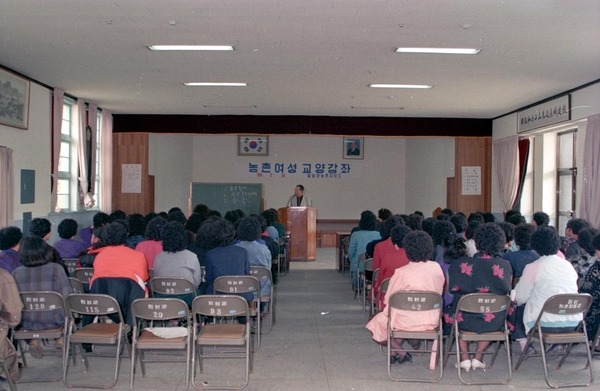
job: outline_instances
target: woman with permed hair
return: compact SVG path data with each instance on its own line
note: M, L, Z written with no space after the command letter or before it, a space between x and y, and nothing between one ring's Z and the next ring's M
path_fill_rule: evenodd
M86 250L84 243L75 239L78 229L78 223L73 219L68 218L63 220L59 223L58 232L60 239L54 243L54 247L62 258L77 258L80 254Z
M452 304L446 307L444 316L446 324L453 324L455 316L458 321L458 326L460 330L482 333L492 332L500 330L504 327L505 313L496 314L491 316L477 313L456 313L457 304L462 296L472 293L492 293L504 296L510 292L512 279L512 269L509 262L500 257L506 241L503 230L496 223L485 223L478 228L474 235L476 246L478 250L474 257L467 257L463 241L459 255L466 254L451 261L448 271L448 285L449 291L453 296ZM480 369L485 369L486 365L483 361L483 354L489 345L489 341L478 342L473 358L469 357L468 342L460 340L461 356L459 366L466 371Z
M381 239L381 235L376 226L377 218L372 212L364 211L361 215L359 223L359 229L351 234L348 251L349 257L351 277L354 291L358 290L358 273L363 272L358 261L360 254L366 252L366 247L371 241Z
M207 294L214 294L214 281L218 276L235 275L249 275L250 265L248 252L243 248L235 244L235 228L230 222L224 219L209 219L202 224L199 231L198 236L202 238L203 245L213 247L206 254L205 258L206 262L206 274ZM252 292L241 295L247 300L253 300Z
M150 220L146 226L145 235L145 239L136 245L135 250L142 252L145 256L149 269L154 269L154 261L157 254L163 251L161 233L162 227L167 224L167 220L160 216L156 216Z
M53 249L39 236L32 235L22 240L20 251L20 259L23 266L16 268L12 274L17 284L19 291L51 291L60 293L65 299L72 291L67 275L61 266L51 261L53 254ZM55 310L48 312L23 312L21 324L22 328L29 330L43 330L64 327L64 310ZM32 339L29 343L29 352L35 358L40 358L44 355L39 339ZM58 338L55 345L57 355L62 356L63 338Z
M515 288L515 300L519 306L525 304L523 321L527 334L534 325L546 300L557 294L578 292L577 279L577 273L570 263L557 255L560 244L560 239L555 229L551 227L539 227L531 236L531 248L539 254L540 258L526 266L520 279ZM545 314L541 319L542 330L553 333L563 333L573 331L582 319L581 314L569 315L563 315ZM562 344L549 347L547 353L551 353L558 349L562 348Z
M239 220L236 229L237 237L237 245L247 250L249 257L249 262L251 266L263 266L270 270L272 265L272 255L267 245L259 242L261 238L262 229L260 221L257 217L252 215ZM261 294L266 296L270 294L271 284L270 280L266 279L261 281Z
M163 251L157 255L154 261L154 277L176 277L185 278L193 282L197 290L201 283L201 271L199 262L195 254L187 249L187 234L185 228L180 222L172 221L163 226L161 232ZM190 305L193 298L189 295L184 295L183 299Z
M403 240L402 245L410 262L404 266L396 269L390 280L386 297L384 303L386 307L389 303L389 298L394 292L403 291L433 291L441 294L445 280L443 272L437 263L431 260L433 249L433 244L429 235L422 231L412 231L407 233ZM394 310L390 322L391 328L409 331L421 331L435 329L439 324L440 310L415 312L415 311ZM383 346L387 343L388 310L377 313L365 327L372 332L374 341ZM389 358L392 364L400 364L413 361L410 353L401 351L403 340L399 339L392 339L392 349L397 353Z
M11 226L0 229L0 268L3 268L10 273L15 269L21 265L19 258L19 251L21 240L23 236L21 229L13 226Z

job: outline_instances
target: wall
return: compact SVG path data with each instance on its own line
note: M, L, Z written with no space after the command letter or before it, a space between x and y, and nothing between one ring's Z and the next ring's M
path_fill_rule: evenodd
M446 208L446 178L455 176L454 170L455 150L455 139L450 137L439 137L435 138L406 138L406 184L405 188L406 196L406 212L410 213L416 210L422 211L426 216L430 216L433 210L438 207Z
M15 187L14 194L15 205L14 212L15 223L20 226L23 212L32 212L32 217L46 216L50 208L50 164L51 94L49 90L31 82L30 93L29 125L27 130L0 125L0 144L13 149L13 160ZM35 204L20 204L20 183L21 179L20 174L22 169L35 170Z
M534 210L543 210L550 214L554 214L548 207L550 203L543 190L542 172L543 162L548 159L554 159L554 156L544 155L544 145L548 143L548 137L555 137L550 132L571 129L577 126L577 166L581 167L583 163L583 148L585 141L585 124L582 120L592 115L600 113L600 82L583 89L571 93L571 119L569 123L538 130L536 132L526 134L530 136L535 135L534 178ZM494 120L493 125L493 140L500 139L517 134L517 112ZM492 211L497 214L502 214L502 208L497 196L498 192L497 176L493 167L492 172ZM576 188L581 189L582 176L578 174ZM581 193L579 190L577 200L577 206L579 207ZM548 188L556 188L548 186Z

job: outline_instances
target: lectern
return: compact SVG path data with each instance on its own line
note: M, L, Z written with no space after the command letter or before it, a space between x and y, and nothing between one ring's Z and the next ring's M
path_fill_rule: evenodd
M279 209L279 215L281 223L286 227L286 231L289 236L289 259L292 261L312 261L316 260L316 218L317 212L315 208L311 207L288 207Z

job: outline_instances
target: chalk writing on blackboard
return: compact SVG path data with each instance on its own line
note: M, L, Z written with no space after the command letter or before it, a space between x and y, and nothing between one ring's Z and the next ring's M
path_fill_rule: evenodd
M246 214L260 214L262 211L262 184L242 183L192 183L192 192L191 197L192 203L191 208L200 203L206 205L212 210L216 210L223 214L230 210L239 209L243 210Z

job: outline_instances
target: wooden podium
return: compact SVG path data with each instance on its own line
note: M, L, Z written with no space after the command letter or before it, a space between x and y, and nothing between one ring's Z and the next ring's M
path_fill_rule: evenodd
M292 261L316 261L316 218L317 212L315 208L311 207L287 207L279 209L279 217L282 224L286 227L286 231L289 236L289 259Z

